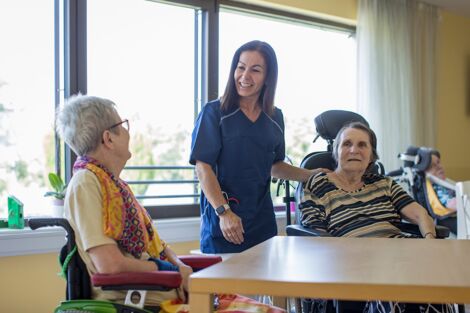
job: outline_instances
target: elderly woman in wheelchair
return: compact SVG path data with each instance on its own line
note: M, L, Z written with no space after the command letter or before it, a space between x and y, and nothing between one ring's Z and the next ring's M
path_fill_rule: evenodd
M129 121L120 117L111 101L96 97L79 95L70 99L57 118L57 128L60 135L78 156L73 168L74 174L69 184L65 200L65 215L74 232L79 255L84 262L90 275L97 274L113 274L127 272L149 272L158 270L177 271L182 275L182 285L180 290L158 291L148 291L145 303L158 306L163 300L185 297L181 290L187 289L189 276L193 269L182 262L164 241L160 239L147 212L138 202L128 185L120 178L120 174L131 155L129 148ZM94 287L92 291L92 298L123 301L126 293L120 291L107 291Z
M341 127L333 143L332 155L337 164L335 170L329 173L320 173L310 178L304 187L304 194L302 202L299 206L301 224L305 227L312 228L326 232L333 236L360 237L413 238L422 237L428 239L436 239L436 229L432 219L424 208L412 199L392 178L374 173L374 168L378 155L376 150L377 142L375 133L365 124L361 122L353 122ZM435 312L452 312L452 305L389 303L383 303L379 301L368 301L364 307L364 303L344 303L336 305L338 310L354 312L422 312L431 310ZM402 218L418 225L420 236L407 231L400 222ZM313 304L312 308L323 312L327 307L324 300L314 300L319 306Z
M375 174L369 171L371 167L378 158L376 150L377 140L374 132L367 126L359 122L354 122L343 127L338 133L333 145L333 157L337 163L336 169L330 173L321 173L310 178L304 189L304 198L300 206L301 222L303 226L324 229L334 236L363 237L412 237L413 235L404 233L394 225L404 218L418 225L422 237L429 239L436 238L435 228L433 221L427 213L425 209L418 204L396 183L391 178Z
M444 168L441 163L441 157L440 152L434 149L430 149L431 158L430 163L426 171L426 183L427 199L433 214L437 220L438 224L448 227L456 236L457 233L457 221L456 217L457 205L455 187L455 183L446 177Z
M437 183L432 182L432 186L436 192L438 198L442 205L446 207L450 213L456 212L456 209L455 186L452 188L447 188ZM447 181L446 175L440 159L440 153L436 150L431 150L431 162L426 172L427 176L432 177L432 176L436 177L441 180Z
M457 209L456 192L455 182L446 177L444 168L441 163L441 157L440 152L432 148L424 147L409 146L405 153L399 154L399 158L404 161L403 165L400 169L389 172L388 175L394 177L395 180L404 185L413 196L421 205L427 209L428 213L434 220L436 225L445 227L452 232L454 236L457 235L457 217L456 213Z

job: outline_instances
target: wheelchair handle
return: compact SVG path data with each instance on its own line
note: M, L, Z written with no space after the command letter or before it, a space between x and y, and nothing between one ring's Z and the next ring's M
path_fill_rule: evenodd
M31 229L34 230L39 229L37 228L48 227L57 226L61 227L65 229L67 233L73 233L73 231L70 225L66 219L62 218L34 218L28 220L28 224Z

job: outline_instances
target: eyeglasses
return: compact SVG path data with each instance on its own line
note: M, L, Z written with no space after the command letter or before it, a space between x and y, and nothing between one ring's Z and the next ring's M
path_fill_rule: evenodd
M129 125L129 121L128 119L124 119L124 120L109 127L108 130L110 130L120 125L122 125L128 132L130 128Z

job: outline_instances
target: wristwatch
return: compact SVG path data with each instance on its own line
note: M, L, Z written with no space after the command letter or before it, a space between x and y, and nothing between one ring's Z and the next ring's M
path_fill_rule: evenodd
M220 206L215 209L215 212L217 216L218 216L225 214L229 209L230 211L230 207L229 204L224 204Z

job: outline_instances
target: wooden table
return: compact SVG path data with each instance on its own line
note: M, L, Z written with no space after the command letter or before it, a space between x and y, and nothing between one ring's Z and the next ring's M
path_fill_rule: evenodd
M191 275L190 282L190 302L191 312L211 313L212 293L231 293L261 295L352 300L388 300L414 302L455 303L470 303L470 241L466 240L385 239L379 238L335 238L291 237L277 236L223 262Z

